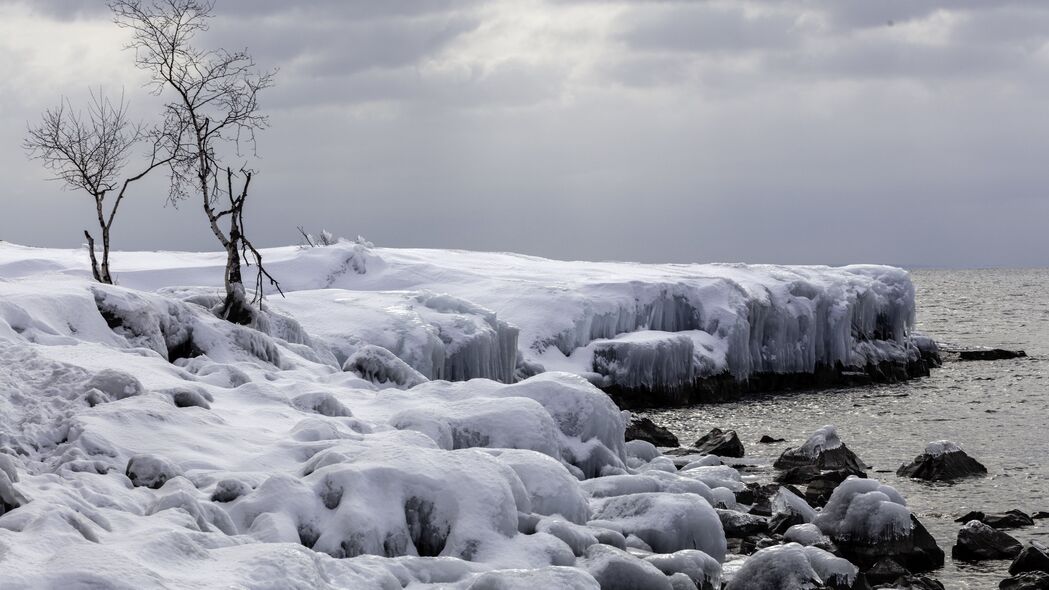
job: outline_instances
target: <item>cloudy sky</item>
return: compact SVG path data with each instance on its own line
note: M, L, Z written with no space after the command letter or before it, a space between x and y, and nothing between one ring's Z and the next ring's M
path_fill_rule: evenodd
M279 68L277 85L261 97L272 126L259 136L259 171L248 211L249 229L263 245L297 243L297 225L350 237L360 234L379 245L518 251L557 258L802 263L877 262L928 266L1049 265L1049 2L881 0L712 1L454 0L219 0L207 45L249 49L260 64ZM0 0L0 239L41 246L76 247L93 214L88 196L60 189L19 147L27 124L63 96L82 104L94 86L117 94L124 88L136 117L147 119L156 106L101 0ZM162 177L136 191L115 224L114 243L118 249L215 249L197 201L166 208Z

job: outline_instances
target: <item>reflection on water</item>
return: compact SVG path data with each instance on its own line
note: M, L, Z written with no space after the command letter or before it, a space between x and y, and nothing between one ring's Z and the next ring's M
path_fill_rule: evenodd
M947 363L930 377L906 383L816 392L753 396L738 402L650 412L649 417L673 430L686 445L714 427L736 429L751 456L771 462L786 447L800 444L810 432L825 424L836 424L845 443L874 468L871 475L899 489L948 555L946 567L935 574L948 588L971 589L994 588L1007 575L1008 562L995 561L978 564L953 563L949 556L960 525L953 520L971 510L997 512L1018 508L1029 513L1049 509L1049 270L992 269L988 270L922 270L912 272L918 299L918 329L944 343L1024 348L1030 358L987 362ZM950 484L917 482L896 477L894 470L920 453L927 442L941 439L953 440L988 467L988 476ZM1022 541L1036 539L1049 544L1049 521L1041 520L1032 528L1007 531ZM788 441L764 446L755 442L765 433Z

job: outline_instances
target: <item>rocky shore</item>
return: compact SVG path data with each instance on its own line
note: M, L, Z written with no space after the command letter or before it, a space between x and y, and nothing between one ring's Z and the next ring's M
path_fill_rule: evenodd
M662 449L663 456L669 456L681 474L707 478L731 465L739 484L735 490L736 506L717 509L728 541L728 554L723 569L723 586L726 590L819 589L854 590L879 588L944 589L936 577L947 556L897 490L872 478L867 465L844 443L832 425L813 432L801 446L785 449L771 467L749 459L735 431L715 429L691 446ZM1004 530L1034 526L1037 519L1014 508L1001 513L969 512L958 517L958 537L948 551L954 561L1010 560L1009 578L1001 581L1000 588L1026 590L1046 588L1049 581L1049 556L1045 547L1037 542L1023 544ZM933 441L914 460L900 467L899 475L943 482L986 474L986 468L951 441ZM644 437L647 430L656 434L665 430L645 418L644 428L633 429L632 435ZM766 434L760 442L774 440ZM721 450L722 456L705 453Z

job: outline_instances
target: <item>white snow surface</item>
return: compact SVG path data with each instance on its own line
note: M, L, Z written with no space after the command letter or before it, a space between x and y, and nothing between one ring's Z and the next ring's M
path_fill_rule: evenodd
M480 376L505 381L541 370L562 370L588 376L601 385L674 389L699 378L728 372L741 380L757 372L811 372L818 364L858 368L885 360L904 362L918 358L918 348L910 334L914 318L914 288L905 270L864 264L844 267L720 264L643 264L608 262L567 262L507 253L378 248L362 243L340 242L331 246L274 248L263 251L270 272L279 279L287 297L272 297L269 304L305 328L323 359L344 363L361 345L384 346L427 378L467 379ZM220 286L225 258L221 253L151 252L115 252L112 261L120 285L148 292L187 286L215 288ZM0 278L57 275L88 276L84 251L41 249L0 243Z
M114 588L595 588L623 572L668 588L716 577L727 545L714 505L732 506L740 480L727 468L697 465L680 474L655 448L624 444L624 414L593 384L672 388L698 377L728 372L740 378L762 371L809 371L818 363L865 364L871 347L909 358L914 291L905 272L887 267L800 267L559 262L518 255L436 250L394 250L347 242L320 248L277 248L262 252L288 297L271 294L250 326L231 325L208 311L218 303L225 256L217 253L117 252L112 256L118 287L91 282L84 251L27 248L0 242L0 564L4 588L73 587ZM642 560L621 550L641 546L671 557Z

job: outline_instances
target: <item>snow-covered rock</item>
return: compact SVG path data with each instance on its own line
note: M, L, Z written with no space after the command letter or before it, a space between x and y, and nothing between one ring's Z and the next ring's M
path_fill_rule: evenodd
M796 543L787 544L763 549L748 558L739 570L734 573L727 586L727 590L779 590L788 588L794 590L815 590L828 587L835 588L850 588L858 575L858 568L846 560L814 547L804 547Z
M812 466L820 470L848 470L859 473L865 472L867 466L840 440L835 425L826 425L813 433L800 447L787 449L775 462L773 466L779 469L788 469L798 467Z
M903 465L896 471L898 476L937 481L944 480L949 480L963 477L983 475L987 473L986 467L965 453L957 444L950 441L943 440L928 443L923 453L915 458L911 463Z

